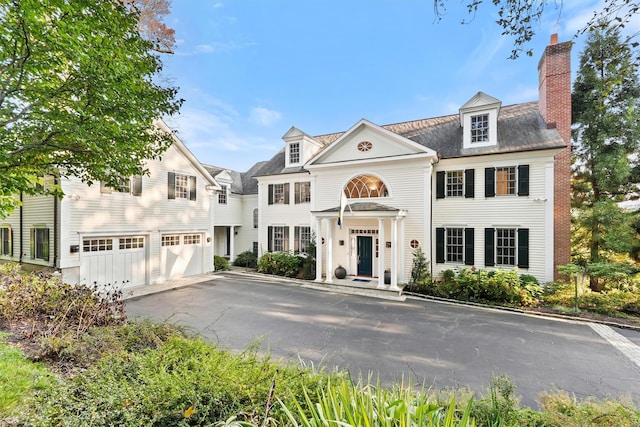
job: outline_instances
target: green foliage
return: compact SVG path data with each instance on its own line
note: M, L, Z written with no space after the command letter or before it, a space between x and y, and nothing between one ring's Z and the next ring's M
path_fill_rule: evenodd
M257 256L251 251L244 251L237 256L233 263L235 267L236 266L244 267L249 268L257 268Z
M225 271L230 270L230 266L228 261L225 257L215 255L214 258L214 267L215 271Z
M515 386L511 380L505 376L494 377L490 385L489 392L489 397L478 401L472 406L471 414L477 421L478 425L495 426L502 426L521 425L516 423L518 416L519 400L515 395Z
M516 270L506 270L498 269L494 271L468 269L464 268L458 271L446 270L442 272L442 278L423 288L426 294L440 297L471 301L503 304L513 306L536 306L542 293L541 287L533 276L525 275L524 279L519 276Z
M427 394L414 392L410 383L408 387L400 385L391 389L384 389L379 382L372 384L370 380L366 383L354 383L351 378L338 377L337 379L328 382L327 386L314 393L304 389L304 401L294 400L292 405L281 404L288 418L290 425L304 427L338 425L351 426L431 426L435 427L474 426L474 422L470 417L472 402L470 401L463 413L456 411L456 400L452 398L447 406L442 406L430 400Z
M633 170L639 167L637 154L640 149L640 88L637 57L628 41L622 41L618 30L601 24L591 30L580 58L580 64L573 88L572 105L574 152L574 175L572 200L574 207L573 222L574 226L573 243L574 261L583 265L614 261L622 256L627 256L637 242L637 234L633 226L635 219L632 213L622 209L617 203L623 200L625 195L637 190L631 180ZM592 274L590 283L593 290L600 291L603 287L598 278Z
M316 275L316 238L315 233L311 233L309 244L306 249L306 253L303 259L302 264L302 268L298 277L304 279L308 280L315 279Z
M272 253L265 253L260 259L258 263L258 272L289 277L297 277L302 267L304 258L289 252L276 252Z
M565 392L557 392L551 393L543 392L539 397L541 423L536 425L555 427L598 427L602 426L619 427L640 426L640 412L630 400L620 399L621 400L608 399L597 401L591 398L585 400L581 402L574 397Z
M431 284L431 277L429 269L429 263L427 260L421 247L420 246L413 251L413 259L411 275L411 280L407 290L415 292L420 292L420 289L426 287Z
M275 404L266 414L266 407L277 398L285 402L303 397L303 387L314 392L325 380L325 376L305 371L301 368L278 365L258 356L254 347L240 354L229 353L197 339L174 337L157 349L111 356L103 360L94 368L88 370L67 381L60 388L42 396L36 425L95 426L120 425L179 425L208 426L217 421L237 417L240 421L277 420L285 416L282 408Z
M613 317L618 317L637 316L640 305L640 293L635 289L612 289L601 292L594 292L580 283L578 295L578 308L583 311L591 312ZM545 305L552 306L560 306L570 308L574 307L575 291L575 284L568 282L555 282L548 285L545 290L544 301Z
M14 194L61 193L59 187L47 190L34 185L37 176L74 176L89 184L102 181L115 185L133 175L143 175L145 159L159 157L172 143L171 135L151 125L157 118L176 113L182 101L176 100L177 88L161 86L157 77L163 65L155 52L153 42L143 40L138 31L139 14L132 8L127 9L123 1L109 0L93 2L58 0L0 0L0 65L0 170L4 171L0 185L0 217L11 212L18 202Z
M4 336L0 334L0 419L6 421L24 411L30 402L33 403L36 392L49 388L55 383L54 378L42 364L30 362L18 349L11 348L3 341Z

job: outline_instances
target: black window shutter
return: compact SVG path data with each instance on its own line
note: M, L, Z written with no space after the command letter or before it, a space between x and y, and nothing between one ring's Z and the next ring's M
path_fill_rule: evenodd
M168 199L175 199L175 173L173 172L168 172Z
M294 229L294 252L298 253L300 250L299 244L300 228L299 226L295 226Z
M519 268L529 268L529 229L517 229L518 245L518 261L517 263Z
M485 168L485 197L495 197L495 168Z
M465 265L474 265L474 228L465 228L464 233L464 259Z
M289 204L290 194L290 185L289 183L285 183L284 186L284 204Z
M284 241L283 245L284 251L288 251L289 249L289 227L287 226L285 227L284 228ZM287 185L288 187L288 184Z
M196 176L189 176L189 184L190 194L189 199L192 200L196 200L196 188L197 190L196 181Z
M140 196L142 192L142 176L133 176L131 180L132 188L131 187L131 192L133 196Z
M529 165L518 165L518 196L529 196Z
M465 198L474 198L474 184L475 170L473 169L468 169L464 171L465 177Z
M268 204L271 205L273 204L273 192L274 194L273 188L274 188L273 184L269 184L268 187Z
M268 252L273 252L273 228L274 227L270 226L268 228Z
M440 199L445 197L445 179L446 173L443 171L438 171L436 174L436 199Z
M300 188L301 184L300 182L296 182L295 184L294 193L295 200L295 204L299 204L301 202L300 197Z
M35 235L36 231L35 228L31 228L33 229L30 229L30 251L31 259L35 259L36 250L35 245Z
M495 259L494 255L495 251L494 241L495 237L495 228L485 228L485 266L495 266Z
M445 228L436 228L436 263L445 263Z

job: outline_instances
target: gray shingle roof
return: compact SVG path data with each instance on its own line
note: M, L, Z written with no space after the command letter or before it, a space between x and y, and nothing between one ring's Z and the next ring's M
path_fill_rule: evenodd
M345 211L362 212L397 212L400 210L386 205L372 202L357 202L355 203L350 203ZM341 207L337 207L331 208L320 211L321 212L339 212Z
M232 170L211 165L207 165L203 164L204 168L214 177L223 171L227 171L232 180L231 187L231 192L235 194L257 194L258 192L257 180L255 178L256 175L267 162L265 161L261 161L252 166L247 172L242 173Z
M498 146L469 149L463 149L463 130L460 125L458 113L450 115L391 124L381 127L438 152L442 159L524 151L531 151L564 147L565 143L556 129L548 129L539 112L537 101L501 107L498 119ZM283 149L270 160L265 165L256 176L262 176L302 172L303 168L285 168L285 153ZM342 136L345 132L337 132L313 137L326 147Z

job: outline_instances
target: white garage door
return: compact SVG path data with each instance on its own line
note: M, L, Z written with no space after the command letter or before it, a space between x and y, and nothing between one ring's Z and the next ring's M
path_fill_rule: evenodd
M203 271L203 240L201 234L166 234L162 235L161 248L161 256L160 261L164 279L174 279L187 276L201 274Z
M88 285L96 284L102 287L114 287L118 289L146 284L146 263L145 240L144 236L125 236L123 237L109 237L87 238L83 239L80 268L81 282Z

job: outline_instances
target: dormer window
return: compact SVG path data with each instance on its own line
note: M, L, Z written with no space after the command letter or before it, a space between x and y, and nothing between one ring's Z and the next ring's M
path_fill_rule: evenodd
M483 114L481 115L471 116L471 143L485 142L489 141L489 114Z
M479 92L460 108L460 123L463 129L463 149L475 149L485 147L496 146L498 143L498 134L497 129L498 117L501 105L500 101L481 92Z
M294 143L290 143L289 146L289 163L292 164L296 164L300 163L300 145L299 141Z

